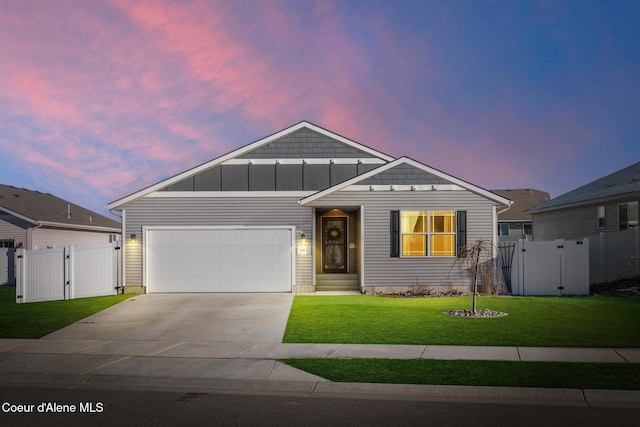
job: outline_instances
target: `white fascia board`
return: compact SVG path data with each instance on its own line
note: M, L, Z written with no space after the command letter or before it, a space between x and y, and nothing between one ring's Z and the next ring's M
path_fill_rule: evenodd
M50 227L70 229L75 229L89 231L105 232L114 233L120 233L122 228L105 227L101 226L97 226L83 225L62 223L47 221L39 221L38 224L44 227Z
M474 185L455 177L406 157L402 157L390 163L388 163L364 174L360 175L337 185L316 193L300 201L299 204L304 205L334 192L344 189L370 177L378 174L402 164L408 164L429 173L451 182L465 189L473 192L493 201L503 205L511 205L512 201L482 188Z
M15 217L35 225L38 225L39 223L37 220L27 217L18 213L5 208L0 206L0 211L4 212Z
M618 194L604 197L588 199L555 205L543 208L536 208L535 206L524 211L522 213L532 215L552 211L591 205L599 205L613 202L622 201L619 203L626 203L621 200L625 200L629 198L640 197L639 191L635 192L631 192Z
M421 192L428 191L432 192L439 191L460 191L465 189L460 186L453 184L436 184L434 185L353 185L345 188L341 191L357 192L370 191L408 191Z
M386 161L378 158L294 158L272 159L251 159L247 158L239 159L234 158L221 163L221 165L264 165L287 164L295 164L293 165L308 164L378 164L380 165L388 163Z
M299 123L226 154L210 161L152 185L108 204L108 209L116 209L120 206L133 200L151 193L212 167L244 154L257 148L305 127L327 136L362 151L375 156L386 161L393 161L394 158L339 135L305 121Z
M273 198L280 197L303 198L308 196L314 194L314 191L168 191L164 192L154 192L143 197L148 198L253 198L262 198L269 197Z

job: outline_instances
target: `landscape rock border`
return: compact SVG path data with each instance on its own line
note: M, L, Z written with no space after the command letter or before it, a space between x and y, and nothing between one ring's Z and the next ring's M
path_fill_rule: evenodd
M508 315L508 313L500 312L487 309L477 310L475 314L470 310L446 310L441 313L446 315L463 317L480 318L494 318L503 317Z

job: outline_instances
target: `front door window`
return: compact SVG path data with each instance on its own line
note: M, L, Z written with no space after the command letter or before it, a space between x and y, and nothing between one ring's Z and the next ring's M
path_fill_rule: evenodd
M347 223L346 218L323 218L323 272L344 273L347 271L346 265L347 247Z

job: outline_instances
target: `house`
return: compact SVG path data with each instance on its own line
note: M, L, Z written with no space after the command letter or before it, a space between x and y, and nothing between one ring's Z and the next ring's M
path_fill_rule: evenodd
M506 189L504 190L493 190L491 191L505 198L510 199L513 203L509 209L504 209L498 212L498 229L499 241L515 241L521 239L532 239L532 216L523 212L550 199L549 193L534 189Z
M640 162L632 165L526 210L525 213L533 216L533 235L535 240L576 239L607 233L629 230L638 228L638 202L640 198Z
M465 273L450 271L459 247L478 239L497 241L497 210L511 203L506 198L406 157L397 159L310 123L302 122L110 203L108 207L122 212L125 289L129 292L305 292L333 289L352 289L368 292L403 290L417 284L433 286L468 284Z
M38 249L57 246L96 244L110 242L121 230L120 223L72 203L46 193L0 184L0 284L14 283L13 270L13 248Z

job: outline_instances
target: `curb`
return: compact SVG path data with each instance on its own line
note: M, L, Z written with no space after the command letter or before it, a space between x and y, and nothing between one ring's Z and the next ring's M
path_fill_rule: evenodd
M598 390L470 386L418 385L351 383L345 383L281 380L239 380L134 376L71 374L30 374L12 373L3 375L0 385L7 387L32 387L169 392L200 392L209 393L282 396L310 398L331 398L441 402L454 402L522 405L614 408L631 408L640 409L640 390Z

